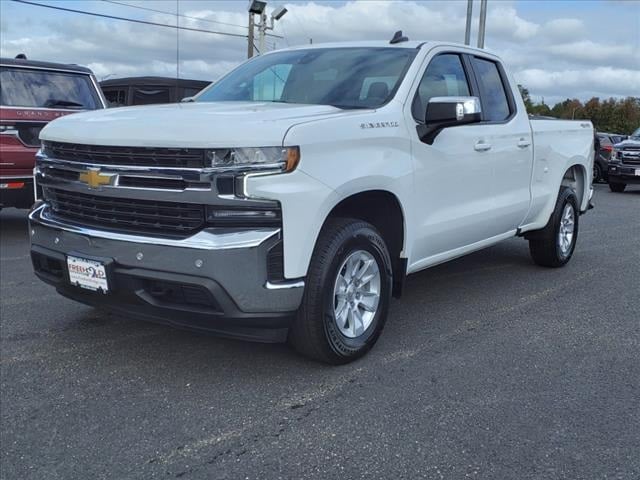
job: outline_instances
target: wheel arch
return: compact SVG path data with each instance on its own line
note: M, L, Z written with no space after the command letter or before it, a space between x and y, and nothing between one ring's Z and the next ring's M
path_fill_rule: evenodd
M392 260L393 276L393 296L400 297L407 267L407 259L403 257L406 239L406 216L399 198L393 193L387 190L374 189L354 193L342 199L331 209L324 221L325 225L329 219L337 217L358 219L370 223L380 232L386 243Z
M576 196L579 202L579 208L581 212L585 211L587 209L589 200L589 195L588 180L589 176L584 165L581 163L577 163L570 166L565 172L561 181L560 187L565 186L571 188L576 192Z

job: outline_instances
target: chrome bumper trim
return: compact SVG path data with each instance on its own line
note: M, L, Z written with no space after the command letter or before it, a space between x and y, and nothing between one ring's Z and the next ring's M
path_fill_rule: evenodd
M92 237L138 243L205 250L220 250L257 247L268 239L281 233L280 228L268 228L248 230L227 230L215 232L204 230L190 237L183 239L175 239L108 232L75 225L45 216L48 204L43 204L32 211L29 215L30 221L43 226Z
M305 284L303 280L292 280L290 281L285 281L276 283L266 282L265 288L269 290L277 290L297 288L303 288Z
M33 180L33 176L17 175L11 175L1 176L0 174L0 180Z

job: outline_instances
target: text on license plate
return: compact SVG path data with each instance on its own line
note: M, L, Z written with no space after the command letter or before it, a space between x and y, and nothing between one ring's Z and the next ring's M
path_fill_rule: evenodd
M635 176L640 176L640 169L635 169Z
M108 292L108 284L105 265L97 261L71 256L67 256L67 263L70 283L79 287L95 291L101 290L104 294Z

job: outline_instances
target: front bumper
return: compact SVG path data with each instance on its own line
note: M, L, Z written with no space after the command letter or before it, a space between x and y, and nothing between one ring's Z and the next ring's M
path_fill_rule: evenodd
M87 304L104 307L129 316L186 328L210 331L221 335L257 341L281 341L285 339L287 329L301 302L304 284L302 280L268 283L267 278L267 255L281 240L280 229L231 230L207 229L189 238L180 240L144 237L92 230L60 222L48 215L48 208L45 203L33 210L29 216L32 260L36 274L44 281L55 286L62 295ZM70 285L65 259L68 254L100 260L107 265L110 293L104 294Z
M619 163L610 163L608 166L608 181L611 183L640 184L640 175L636 175L635 172L640 169L640 165L627 165Z
M3 208L13 207L18 208L29 208L33 205L34 201L33 180L32 176L25 177L21 176L10 176L0 177L0 207ZM22 185L17 187L17 185Z

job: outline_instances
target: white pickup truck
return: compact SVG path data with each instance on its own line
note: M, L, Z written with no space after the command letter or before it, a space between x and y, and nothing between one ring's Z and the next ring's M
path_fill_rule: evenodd
M115 310L127 315L246 339L289 342L301 353L324 362L344 363L364 355L377 340L387 319L391 296L400 297L405 276L516 236L527 238L534 263L552 268L567 264L575 249L580 215L590 208L594 129L589 121L529 120L516 84L497 57L485 51L449 43L400 41L314 45L271 52L247 61L186 103L113 109L77 114L51 122L41 133L42 147L35 172L38 202L30 214L31 254L36 274L70 299Z

